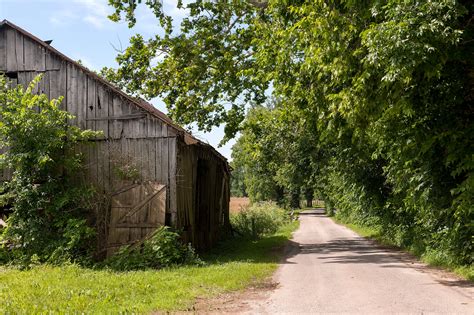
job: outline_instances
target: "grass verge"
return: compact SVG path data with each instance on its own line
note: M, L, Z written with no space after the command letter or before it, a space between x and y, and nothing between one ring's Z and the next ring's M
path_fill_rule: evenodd
M154 311L176 311L189 309L194 303L197 297L213 297L226 292L234 291L263 282L275 271L284 245L298 226L298 222L292 222L281 227L274 235L265 237L257 241L235 239L223 243L212 252L202 257L207 265L200 267L187 266L167 269L126 272L116 272L108 270L98 270L82 268L74 265L57 267L44 265L34 267L29 270L23 271L11 268L0 267L0 313L148 313Z
M449 270L464 279L474 282L474 266L460 266L452 263L441 253L433 251L424 253L420 255L413 251L407 248L401 248L383 236L382 232L380 228L360 225L346 222L336 217L330 217L337 223L345 226L352 230L361 236L374 240L383 245L394 247L405 250L418 258L423 262L431 266L438 267Z

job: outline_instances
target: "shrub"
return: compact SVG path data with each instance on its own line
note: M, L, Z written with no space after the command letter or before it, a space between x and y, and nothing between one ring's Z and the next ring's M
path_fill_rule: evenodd
M181 242L179 234L168 227L164 226L156 231L153 235L139 246L130 245L122 247L119 252L106 261L104 265L116 270L133 270L151 268L156 269L173 266L194 264L198 265L203 264L194 249L190 244L186 245Z
M231 224L234 230L241 236L256 239L260 238L265 235L275 233L279 227L289 221L289 216L285 210L280 208L271 202L264 202L262 203L258 203L244 209L238 213L231 216Z
M33 90L42 77L38 75L25 90L21 85L11 89L3 77L0 77L0 112L2 119L0 126L0 146L8 149L0 158L0 167L13 170L12 179L1 186L0 195L1 206L11 208L11 214L7 221L8 227L4 229L0 240L10 249L8 254L9 259L28 266L32 259L41 262L57 263L67 260L80 260L90 256L93 246L95 231L87 223L86 219L91 213L90 200L94 194L94 189L80 183L78 175L82 168L82 156L76 150L78 144L96 136L97 132L80 130L76 127L67 125L73 116L58 107L62 99L50 101L45 94L35 95Z

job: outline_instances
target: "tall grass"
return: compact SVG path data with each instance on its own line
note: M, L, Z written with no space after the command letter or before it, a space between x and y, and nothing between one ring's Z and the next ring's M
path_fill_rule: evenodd
M290 217L286 210L279 208L274 202L263 202L248 206L237 213L233 213L230 218L233 229L241 236L246 238L257 239L274 233L282 226L290 221Z

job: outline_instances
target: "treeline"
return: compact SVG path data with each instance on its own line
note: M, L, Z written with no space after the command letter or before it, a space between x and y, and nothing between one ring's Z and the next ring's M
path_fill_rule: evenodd
M292 196L314 189L338 215L354 222L382 226L384 233L398 244L423 252L435 249L459 263L468 264L473 262L474 208L474 131L473 116L474 78L473 5L471 1L402 1L398 0L372 1L337 0L317 1L193 1L187 5L189 14L175 31L158 2L150 4L166 33L147 40L140 36L133 38L130 45L118 58L120 69L108 73L108 77L122 86L148 97L163 96L174 118L183 123L195 122L203 129L226 123L226 140L242 132L234 151L234 168L242 171L246 191L254 199L277 199L286 194ZM133 26L136 2L114 1L115 21L124 18ZM275 96L272 102L267 101L269 91ZM254 104L246 116L246 105L250 103ZM156 55L164 56L157 63Z

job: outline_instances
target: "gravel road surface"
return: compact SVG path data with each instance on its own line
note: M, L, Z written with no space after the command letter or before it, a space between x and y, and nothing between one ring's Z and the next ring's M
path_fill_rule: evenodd
M450 274L429 268L400 252L380 247L365 239L348 229L335 223L320 210L304 211L300 217L301 225L287 249L287 254L273 279L278 284L277 288L269 293L267 297L250 303L251 310L247 313L256 314L297 314L334 313L367 314L407 313L414 314L474 314L473 287L470 283L456 279Z

